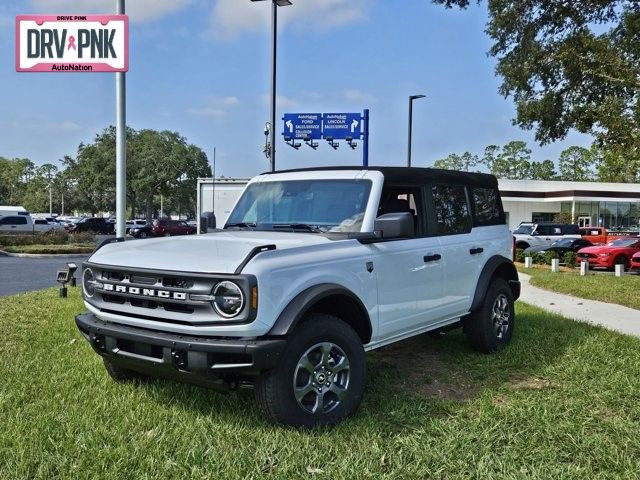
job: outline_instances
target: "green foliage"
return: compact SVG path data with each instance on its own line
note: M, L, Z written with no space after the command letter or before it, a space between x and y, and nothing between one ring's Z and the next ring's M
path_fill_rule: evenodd
M461 155L453 153L443 159L437 160L434 164L434 168L462 171L473 171L473 168L480 164L480 161L477 155L472 154L469 152L465 152Z
M69 243L71 244L57 245L52 245L40 244L16 246L6 247L5 251L12 253L39 254L79 254L92 253L96 247L95 243Z
M640 43L640 11L637 0L589 0L568 2L564 0L534 0L528 1L488 0L489 20L487 32L494 42L489 53L497 59L496 73L502 77L501 93L514 99L517 113L515 123L524 128L536 130L536 140L544 144L565 138L571 129L595 136L598 145L608 152L615 152L629 163L626 174L619 181L638 181L640 174ZM447 7L469 7L469 0L431 0Z
M516 256L515 254L516 260L517 262L524 263L525 255L524 249L516 249Z
M574 223L574 220L570 212L559 212L554 215L553 220L554 222L566 224L570 224Z
M46 245L60 245L76 243L83 243L94 242L94 235L88 232L80 232L72 234L62 231L52 231L50 232L28 235L0 235L0 246L5 246Z
M570 268L575 268L577 263L577 254L574 252L569 251L564 254L562 260L565 265Z
M594 150L587 149L583 147L576 146L572 146L561 152L559 159L559 168L560 174L559 179L567 181L590 181L594 179L595 155Z
M549 265L551 265L553 259L555 259L559 258L559 256L557 252L553 251L546 251L543 256L544 262L544 264Z

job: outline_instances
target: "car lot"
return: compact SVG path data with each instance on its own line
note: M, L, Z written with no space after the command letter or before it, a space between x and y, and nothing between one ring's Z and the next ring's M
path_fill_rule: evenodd
M56 271L62 268L69 262L80 263L87 259L89 255L80 255L76 256L66 256L63 258L56 258L48 257L40 258L0 257L0 296L5 296L53 287L57 285L56 280Z

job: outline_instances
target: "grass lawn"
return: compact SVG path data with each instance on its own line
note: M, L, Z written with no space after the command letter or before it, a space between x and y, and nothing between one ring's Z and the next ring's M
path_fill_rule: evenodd
M571 295L578 297L623 305L640 310L640 275L625 275L618 277L611 275L591 273L583 278L575 271L571 272L553 273L546 269L533 268L529 269L520 268L521 272L531 275L531 284L541 288Z
M368 355L369 383L359 414L332 430L308 432L270 426L258 415L250 390L228 395L166 381L118 385L108 378L101 362L77 332L72 315L83 310L77 289L70 289L70 299L58 300L56 289L0 299L0 479L97 478L239 478L325 478L329 479L502 478L637 478L640 474L640 374L640 340L554 316L520 304L513 344L495 357L471 352L458 332L436 341L426 335Z
M94 251L96 247L95 243L71 243L73 244L51 245L32 245L10 246L4 248L4 251L11 253L42 254L65 254L86 253L90 253Z

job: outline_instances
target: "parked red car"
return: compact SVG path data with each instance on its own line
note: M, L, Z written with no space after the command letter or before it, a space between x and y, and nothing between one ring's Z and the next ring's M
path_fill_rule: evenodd
M577 256L580 261L585 260L589 262L590 267L601 267L609 269L613 269L616 264L623 264L627 270L631 264L631 259L636 253L640 252L640 237L629 237L627 238L619 238L605 245L588 247L582 249L578 251Z
M151 236L163 236L186 235L195 234L197 231L196 227L188 225L187 222L174 220L158 219L153 222L151 230Z
M631 268L634 272L639 273L640 273L640 252L634 254L631 260Z

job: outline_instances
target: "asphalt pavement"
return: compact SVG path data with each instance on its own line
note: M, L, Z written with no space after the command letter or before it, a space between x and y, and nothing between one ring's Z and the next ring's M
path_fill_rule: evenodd
M56 278L56 271L65 267L68 262L79 264L88 258L89 255L79 255L60 258L27 258L4 256L0 256L0 296L14 295L14 294L53 287L57 285ZM76 279L80 275L76 272Z

